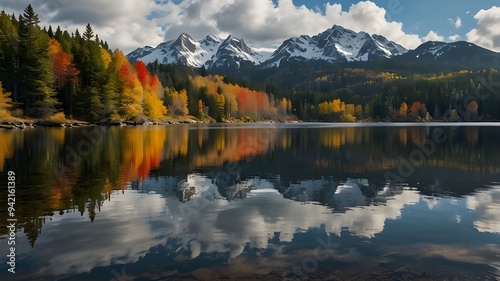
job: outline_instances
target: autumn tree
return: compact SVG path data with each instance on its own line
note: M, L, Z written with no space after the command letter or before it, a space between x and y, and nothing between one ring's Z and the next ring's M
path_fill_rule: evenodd
M345 114L348 114L352 116L355 116L355 105L353 104L346 104L345 107Z
M198 120L199 118L201 120L205 118L204 109L204 104L202 100L200 99L198 102Z
M226 104L224 95L221 93L216 95L215 94L215 99L217 111L216 116L217 121L222 121L224 118L225 120L225 106Z
M237 95L236 97L238 105L238 110L241 116L247 115L247 108L248 94L248 90L243 88L241 88L237 90Z
M122 87L121 88L121 92L119 93L120 115L126 120L132 120L139 116L143 111L142 105L143 99L143 88L137 76L134 71L133 67L122 52L117 49L114 53L116 63L116 67L118 71Z
M11 93L9 92L5 92L2 85L2 83L0 80L0 120L3 119L10 117L10 113L9 110L11 109L12 105Z
M279 110L282 115L286 115L287 114L288 102L286 98L282 98L282 99L279 104Z
M467 104L466 113L468 120L475 120L479 118L478 115L478 109L479 107L476 101L472 100L474 101L471 101Z
M408 105L404 102L403 101L398 111L398 114L402 117L407 117L408 109Z
M182 103L182 115L187 115L189 114L188 105L188 100L187 91L185 90L181 90L179 94L180 99Z
M58 92L58 100L62 102L63 104L64 111L71 115L73 114L73 100L75 92L75 87L78 82L78 75L80 72L72 62L72 56L62 50L61 44L55 39L50 39L49 44L48 52L51 59L51 68L56 88Z
M348 113L345 113L341 115L339 119L340 122L351 123L356 121L356 117L355 117Z
M331 121L338 121L341 115L345 113L346 107L345 103L343 102L339 99L335 99L331 101L330 102L326 101L318 105L318 113L325 118L325 117ZM352 110L353 115L354 113L354 105L352 105L352 108L349 104L349 110Z
M170 114L175 115L184 116L188 114L189 114L187 101L188 99L186 90L182 90L178 93L175 89L167 88L166 87L165 91L171 101L170 109L169 110Z
M359 105L356 105L355 110L355 117L359 119L362 119L363 117L363 106L361 104L357 104Z
M414 101L416 102L413 102L410 108L410 116L414 117L415 118L419 116L420 111L421 107L422 107L420 102L418 101Z
M157 121L161 120L167 112L167 110L158 94L163 92L163 88L157 77L155 76L152 77L145 64L141 61L137 61L135 65L137 76L142 86L143 92L143 100L144 114L152 120Z

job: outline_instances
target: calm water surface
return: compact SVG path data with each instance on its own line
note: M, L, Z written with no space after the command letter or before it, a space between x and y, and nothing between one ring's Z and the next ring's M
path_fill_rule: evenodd
M7 273L7 228L1 227L0 280L307 280L500 280L500 126L493 124L416 125L412 124L355 124L350 126L325 124L254 124L250 125L174 125L165 127L91 128L69 129L33 129L21 131L0 131L0 186L7 187L7 171L16 172L16 274ZM7 189L2 187L1 225L7 222Z

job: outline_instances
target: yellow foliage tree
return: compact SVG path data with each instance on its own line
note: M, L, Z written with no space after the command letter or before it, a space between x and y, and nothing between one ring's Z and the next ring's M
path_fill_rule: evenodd
M280 105L280 109L282 114L287 114L287 112L288 102L286 98L283 98L281 101Z
M62 52L62 47L60 43L55 39L53 38L49 40L48 54L49 52L50 57L54 57L57 54L61 52Z
M133 67L125 56L121 51L117 49L114 53L115 59L116 68L119 72L120 78L123 83L123 91L119 95L121 109L121 113L122 117L126 120L130 120L134 119L144 111L142 106L144 95L144 90L135 72L134 71Z
M104 64L104 67L107 69L109 65L112 61L112 59L110 53L106 50L102 48L100 50L101 58Z
M321 115L325 115L329 114L329 102L325 101L325 102L318 104L318 113Z
M163 103L160 99L158 99L156 92L152 90L147 90L144 96L144 112L150 119L154 121L158 121L162 120L167 113L167 110Z
M10 92L4 92L2 83L0 80L0 109L10 110L11 106L12 99L10 98L11 94Z
M342 107L343 101L342 103L340 99L336 99L332 101L332 112L337 113L338 113L343 111L343 105Z
M345 107L345 113L350 115L353 116L355 115L355 105L353 104L346 104Z
M203 101L200 99L199 98L198 105L198 117L199 119L203 119L205 116L204 111L203 113L204 106Z
M142 88L139 83L135 83L135 85L133 88L129 87L125 87L121 95L121 106L123 111L122 116L127 120L131 120L137 117L141 113L143 112L142 103L143 96L143 92Z
M188 100L187 91L183 89L179 94L180 98L182 102L182 114L184 115L188 115L189 112L188 107Z
M179 94L175 89L167 88L165 90L171 101L170 109L169 110L170 114L175 115L185 116L185 115L189 114L187 101L188 99L186 90L182 90Z
M11 117L9 110L10 110L12 106L11 105L12 99L10 98L11 94L10 92L4 92L2 83L0 80L0 120L2 119L6 119Z
M403 101L399 109L399 115L404 116L402 117L406 117L408 112L408 105L404 102Z
M363 116L363 108L361 104L357 104L359 105L356 105L355 112L355 116L358 118L362 118Z
M218 111L218 116L222 118L225 118L224 114L225 110L224 111L226 102L223 94L217 94L215 99Z
M341 121L339 122L342 122L351 123L356 121L356 117L355 117L350 114L346 113L347 114L342 114L342 115L339 120Z

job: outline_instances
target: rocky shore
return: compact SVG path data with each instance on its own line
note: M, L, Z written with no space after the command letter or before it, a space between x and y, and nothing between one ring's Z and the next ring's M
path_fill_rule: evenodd
M0 129L13 130L30 128L47 127L53 127L76 128L80 127L103 126L138 126L159 125L180 124L203 123L207 122L191 121L173 121L151 122L137 122L131 121L117 122L119 121L93 123L80 121L76 121L61 123L57 123L49 121L36 121L32 122L26 121L5 121L0 123Z
M186 118L182 118L184 119L179 119L155 122L147 120L133 121L107 121L94 123L82 121L67 121L63 123L48 121L49 120L27 121L0 121L0 129L13 130L30 128L49 127L53 127L76 128L81 127L104 126L117 126L121 127L132 126L140 126L161 125L184 124L200 124L217 123L213 121L202 121ZM252 123L281 123L283 122L267 121L249 121ZM242 122L237 122L227 121L223 123L244 123Z

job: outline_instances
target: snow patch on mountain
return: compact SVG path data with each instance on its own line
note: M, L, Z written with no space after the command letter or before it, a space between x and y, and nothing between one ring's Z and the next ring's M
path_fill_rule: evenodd
M305 35L288 39L275 51L270 59L265 63L265 67L279 67L283 60L287 61L292 59L300 61L309 60L322 60L334 63L337 62L366 61L381 57L389 58L398 55L406 53L406 49L380 35L373 35L363 32L357 32L335 25L332 28L312 37Z
M441 56L445 53L456 47L455 45L442 43L443 42L430 42L431 45L433 45L422 53L425 54L429 53L436 58L437 58Z
M153 62L157 60L161 63L175 63L180 62L189 66L198 68L204 66L209 69L223 68L228 69L239 69L243 66L261 65L265 67L279 67L283 61L293 60L297 61L322 60L333 63L340 62L366 61L378 58L388 58L406 53L406 49L380 35L373 35L363 32L357 32L335 25L331 28L313 37L305 35L288 39L276 50L261 48L251 48L241 39L230 35L224 40L214 35L208 35L204 39L197 41L187 34L183 33L175 40L168 41L160 44L155 48L147 46L134 51L127 56L131 61L140 60L146 63Z
M183 33L175 40L171 40L160 44L155 48L147 46L134 51L126 56L132 61L140 60L146 63L157 61L161 63L175 63L180 62L189 66L198 68L204 66L208 68L231 67L239 68L242 62L253 64L259 64L268 59L270 55L266 52L262 54L254 51L245 44L244 40L235 37L231 35L224 40L214 35L207 35L204 39L197 41L187 34Z

